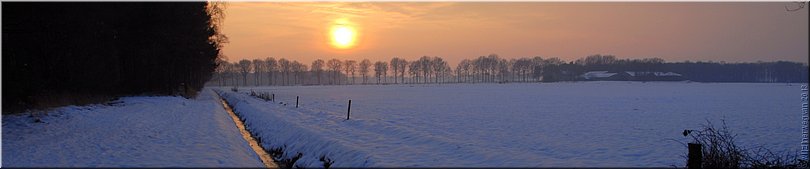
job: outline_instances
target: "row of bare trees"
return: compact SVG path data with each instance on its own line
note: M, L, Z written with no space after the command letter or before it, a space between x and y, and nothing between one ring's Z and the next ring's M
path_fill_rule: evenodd
M260 59L248 60L244 59L234 63L230 63L223 60L219 60L219 66L216 71L215 79L219 80L222 85L230 84L235 85L248 85L248 80L254 85L284 85L301 84L303 77L308 70L308 66L297 61L292 61L282 58L277 60L274 58L269 57L264 59ZM313 71L322 72L323 64L323 60L318 63L313 63L312 68Z
M231 63L223 60L219 60L219 66L213 79L223 86L298 85L324 85L357 84L444 83L506 82L512 81L521 82L536 81L540 79L540 66L546 64L559 64L564 62L557 58L544 59L540 57L512 59L504 59L495 54L491 54L487 56L481 56L475 59L464 59L456 67L454 72L450 65L442 57L434 56L423 56L416 60L410 61L396 56L389 61L379 61L373 62L366 58L361 61L332 59L328 60L318 59L307 65L297 61L282 58L277 60L271 57L263 59L246 60L246 59Z
M250 60L242 60L232 63L221 61L214 79L224 86L295 85L337 85L348 84L457 83L484 83L573 81L577 80L577 76L588 71L609 71L613 72L628 71L653 72L666 72L670 71L683 74L687 79L704 82L798 82L807 80L796 75L806 74L807 64L783 61L752 64L742 63L694 64L690 62L665 63L661 58L620 59L612 55L592 55L568 62L556 57L546 58L541 57L501 58L496 53L471 59L462 59L453 70L441 56L424 56L412 61L394 56L390 61L379 61L373 62L367 59L361 61L332 59L328 60L317 59L308 66L297 61L270 58ZM753 72L745 76L733 72ZM759 66L741 66L739 65L761 65ZM357 78L362 78L358 83Z

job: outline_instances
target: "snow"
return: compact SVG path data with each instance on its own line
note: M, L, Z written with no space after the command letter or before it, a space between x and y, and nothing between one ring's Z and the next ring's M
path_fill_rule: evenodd
M682 75L677 73L671 72L655 72L655 76L682 76Z
M232 119L227 114L213 92L206 90L195 99L189 100L179 97L126 97L121 99L121 103L109 106L101 105L77 106L68 106L55 109L42 118L43 123L33 123L33 119L28 115L3 115L2 133L3 137L3 167L263 167L262 163L239 133Z
M660 77L667 76L682 76L682 75L677 73L671 72L639 72L627 71L625 72L632 76L637 76L637 74L648 75L652 75Z
M798 151L800 138L799 85L735 83L632 82L579 82L571 83L396 85L309 86L239 88L241 93L234 93L223 87L222 94L245 120L249 128L263 139L263 147L284 148L287 158L302 153L296 165L313 167L322 165L320 157L324 155L335 162L332 166L345 167L584 167L659 167L684 166L687 138L680 134L685 129L697 129L708 120L719 125L722 118L737 135L738 142L747 147L764 146L776 151ZM259 92L270 92L275 94L277 100L287 105L263 101L245 94L251 90ZM348 99L352 99L351 120L345 120ZM300 96L300 109L294 106L296 96Z
M581 76L586 79L601 78L605 78L610 77L618 73L608 73L608 71L591 71L583 74Z

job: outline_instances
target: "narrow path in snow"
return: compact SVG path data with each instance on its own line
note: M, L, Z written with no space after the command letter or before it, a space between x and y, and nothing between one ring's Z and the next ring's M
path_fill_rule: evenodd
M235 124L239 130L243 138L247 141L249 145L255 153L259 156L265 167L270 168L279 168L279 166L274 162L272 158L259 144L246 129L243 122L239 119L227 103L226 101L218 97L223 107L228 113L233 120Z

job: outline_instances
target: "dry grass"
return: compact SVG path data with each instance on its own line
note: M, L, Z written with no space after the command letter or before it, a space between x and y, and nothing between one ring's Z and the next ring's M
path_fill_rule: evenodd
M701 144L703 148L702 168L774 168L778 169L807 168L807 161L800 160L796 153L777 153L761 146L753 150L747 149L738 145L735 140L736 135L728 128L724 120L722 120L722 126L716 128L709 120L700 130L692 131L690 135L693 143Z

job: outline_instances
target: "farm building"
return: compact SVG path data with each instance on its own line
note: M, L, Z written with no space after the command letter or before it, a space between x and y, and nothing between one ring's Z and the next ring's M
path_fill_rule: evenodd
M682 75L677 73L671 72L646 72L624 71L617 72L603 71L591 71L584 73L578 77L580 80L593 81L679 81L686 80Z

